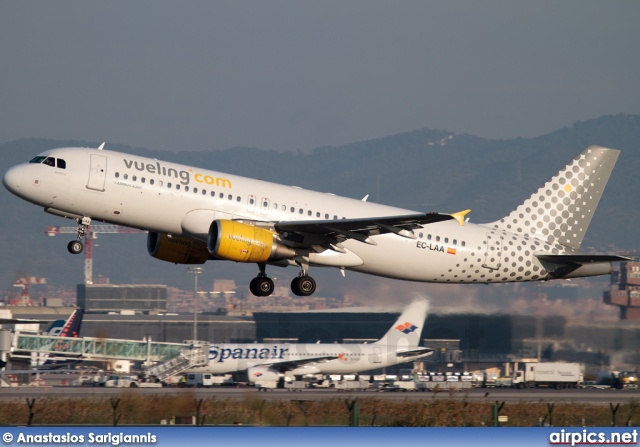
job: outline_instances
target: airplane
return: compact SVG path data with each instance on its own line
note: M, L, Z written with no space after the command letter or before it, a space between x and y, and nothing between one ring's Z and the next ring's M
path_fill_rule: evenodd
M428 308L428 301L424 299L416 299L407 306L396 321L382 338L372 343L351 343L347 344L325 343L285 343L211 344L208 366L189 369L186 373L202 373L221 374L234 373L246 371L250 382L263 381L276 381L286 373L296 376L315 374L353 374L412 361L431 354L434 349L418 346Z
M48 349L52 351L64 351L65 338L78 338L80 333L81 326L84 313L84 309L80 308L73 311L67 320L55 320L42 335L50 337L57 337L51 344ZM39 352L31 352L31 363L41 370L49 370L67 368L81 361L80 355L56 353L58 354Z
M97 148L63 148L47 150L30 160L6 170L2 180L5 187L16 196L44 208L47 213L77 220L77 238L68 243L69 252L76 254L83 251L82 238L93 220L148 230L147 249L151 257L178 264L202 264L209 260L225 260L258 264L258 275L250 281L250 291L257 296L268 296L274 292L274 281L266 275L266 266L297 266L301 271L290 283L294 295L309 296L316 291L316 281L308 274L311 266L336 267L345 276L345 270L410 281L442 283L497 283L564 279L610 274L613 262L628 259L620 256L588 254L580 250L581 243L619 154L619 150L590 146L508 215L498 221L482 224L469 223L466 217L470 210L453 213L423 213L354 199L107 150L104 143Z

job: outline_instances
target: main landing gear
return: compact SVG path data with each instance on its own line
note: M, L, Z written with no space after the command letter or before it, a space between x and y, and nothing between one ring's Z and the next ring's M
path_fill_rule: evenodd
M76 230L78 234L77 239L69 242L67 246L68 251L72 254L78 254L82 252L84 248L84 245L82 241L82 237L84 237L91 222L91 217L84 217L81 219L75 219L78 223L78 227Z
M259 272L258 276L251 280L250 285L250 290L253 295L261 297L268 296L272 294L275 288L273 280L266 275L266 265L259 262Z
M316 283L314 279L306 274L306 271L303 271L300 275L292 280L291 285L291 289L294 294L298 296L310 296L315 292L316 288Z
M271 295L275 288L273 280L266 275L265 268L265 264L258 264L260 271L257 277L254 278L250 283L250 290L253 295L262 297ZM316 283L314 279L307 275L307 270L303 269L299 276L293 279L291 283L291 289L294 294L298 296L310 296L316 291Z

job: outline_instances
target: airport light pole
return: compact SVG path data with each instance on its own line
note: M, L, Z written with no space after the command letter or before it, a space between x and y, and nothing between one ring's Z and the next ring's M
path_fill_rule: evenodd
M187 272L194 275L194 311L193 334L193 341L197 340L197 323L198 301L198 275L203 272L203 268L199 267L188 267Z

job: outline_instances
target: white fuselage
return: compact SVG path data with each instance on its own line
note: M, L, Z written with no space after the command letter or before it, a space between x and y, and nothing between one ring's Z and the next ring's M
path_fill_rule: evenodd
M40 155L64 160L64 168L31 163L25 163L12 168L5 174L3 182L14 194L57 213L71 217L88 216L95 220L124 225L150 231L185 236L205 241L213 219L234 219L271 222L302 220L328 220L405 215L417 212L208 170L111 151L82 148L63 148L46 151ZM483 283L551 279L544 265L533 255L537 252L567 253L566 247L527 235L510 233L491 226L467 223L462 226L453 220L426 225L414 231L416 240L390 233L372 236L376 246L350 239L344 242L345 253L331 250L309 254L310 265L331 266L403 280L454 283ZM487 249L498 243L498 250ZM571 276L583 276L576 270Z
M309 363L300 365L289 369L289 373L293 375L318 374L349 374L367 371L406 362L412 361L427 354L403 357L396 355L400 352L417 349L425 349L417 346L391 347L386 345L370 344L330 344L326 343L310 344L278 343L268 344L212 344L210 348L209 361L208 366L191 369L188 372L206 372L214 374L224 374L245 371L257 365L276 367L280 364L289 362L298 363L309 359ZM322 360L325 356L333 359ZM320 359L314 362L310 359Z

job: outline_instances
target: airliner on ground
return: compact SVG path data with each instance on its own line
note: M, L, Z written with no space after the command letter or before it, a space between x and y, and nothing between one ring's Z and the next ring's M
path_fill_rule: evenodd
M275 285L266 272L266 265L297 266L301 271L290 285L295 295L308 296L316 290L315 280L308 274L310 266L325 266L375 275L411 281L453 283L493 283L546 280L601 275L611 273L611 262L626 259L616 256L585 254L579 248L620 151L594 146L589 147L510 214L495 222L480 225L464 222L468 210L450 214L424 213L287 186L106 150L103 143L99 148L65 148L46 150L28 162L10 168L3 176L4 186L17 196L42 207L48 213L77 220L78 237L67 245L71 254L83 251L82 238L93 219L149 231L147 245L149 255L164 261L183 264L201 264L209 260L226 260L258 264L259 274L249 283L253 295L269 296Z
M210 346L209 362L208 366L186 371L190 373L205 372L215 374L222 374L246 371L250 381L254 382L260 380L277 381L282 374L287 373L296 376L311 374L352 374L413 361L432 353L432 349L419 346L420 337L428 310L428 300L416 299L407 307L386 334L378 341L368 344L359 343L347 344L323 343L307 344L295 343L245 344L215 344Z
M51 346L48 349L52 351L59 351L64 350L64 346L66 342L63 338L79 338L84 313L84 309L80 308L73 311L67 320L55 320L42 335L59 338L51 342ZM53 354L32 352L31 365L42 370L48 370L68 368L82 360L78 355L64 354Z

